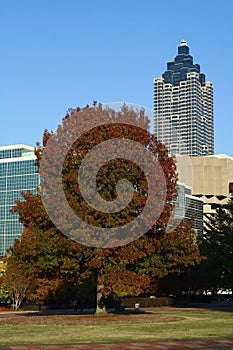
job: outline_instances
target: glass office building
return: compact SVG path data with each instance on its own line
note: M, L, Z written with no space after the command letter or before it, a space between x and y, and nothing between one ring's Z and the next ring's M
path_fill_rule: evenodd
M191 192L191 187L188 186L180 182L177 182L177 188L178 196L175 202L174 222L178 223L182 220L189 220L193 219L192 228L196 231L197 236L201 237L203 233L203 200L192 195Z
M18 214L10 214L10 209L14 206L16 200L23 200L22 191L36 193L39 182L39 175L36 171L34 149L35 148L20 144L18 145L13 145L0 147L0 256L5 255L8 248L13 245L15 238L19 238L23 229L23 225L18 222Z
M178 48L178 54L173 61L167 63L167 70L163 73L161 78L154 78L154 131L159 141L165 144L171 153L191 156L210 155L214 154L214 136L213 113L213 83L205 81L205 75L201 73L199 64L193 64L193 58L189 53L189 48L183 40Z

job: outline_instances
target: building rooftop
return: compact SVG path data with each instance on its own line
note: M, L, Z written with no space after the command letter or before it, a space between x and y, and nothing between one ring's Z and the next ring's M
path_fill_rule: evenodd
M35 150L34 149L34 147L23 144L13 144L15 145L0 146L0 150L6 150L19 149L23 149L31 151Z

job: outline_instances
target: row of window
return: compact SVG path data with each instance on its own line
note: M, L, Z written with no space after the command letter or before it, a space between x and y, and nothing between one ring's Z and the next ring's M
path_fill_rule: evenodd
M169 147L171 147L171 145L176 144L176 146L177 146L181 147L182 145L186 147L198 149L201 151L209 149L208 142L204 147L203 144L204 140L198 140L198 141L189 137L189 138L186 139L182 138L169 137L169 135L158 135L158 138L162 141L160 142L169 143Z
M0 150L0 159L4 159L11 158L21 157L22 153L22 148L17 148L19 149L12 149L4 150Z
M14 217L15 215L10 213L11 208L12 210L12 205L7 205L9 206L0 206L0 221L7 219L11 219L13 215ZM17 219L18 221L18 216Z
M27 175L12 177L0 177L0 191L4 191L9 190L9 191L14 190L25 190L31 188L35 188L38 186L39 176L38 174L34 174L32 175Z
M0 239L0 256L2 256L6 254L6 250L10 247L13 246L14 242L16 238L20 238L20 234L17 236L7 236L3 239Z
M32 174L36 172L35 161L36 160L26 160L28 161L12 162L0 163L0 176L9 176L27 174Z
M23 199L22 194L21 195L22 190L18 190L16 191L1 191L0 194L0 205L9 205L13 203L15 203L16 200L21 200ZM32 188L30 192L34 192L34 188L33 190Z

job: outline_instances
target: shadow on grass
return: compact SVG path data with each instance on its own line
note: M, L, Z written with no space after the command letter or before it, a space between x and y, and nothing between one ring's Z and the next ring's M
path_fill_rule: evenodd
M229 312L233 312L233 303L229 304L222 304L222 305L218 303L190 303L186 305L179 305L179 304L174 307L174 309L179 308L177 309L181 309L181 308L185 310L186 309L202 309L216 311Z
M107 313L100 316L108 316L115 315L113 316L122 315L146 315L163 312L173 312L177 313L182 312L218 312L216 311L225 312L233 312L233 305L219 305L202 303L191 303L187 305L178 305L170 307L164 307L142 308L138 309L128 308L122 308L118 310L111 309L107 310ZM29 317L36 316L70 316L68 315L76 316L74 315L81 316L96 316L95 309L83 309L83 311L76 311L73 309L46 309L48 310L32 311L27 311L18 313L14 313L15 316L25 316Z
M18 316L26 316L30 317L35 316L70 316L68 315L76 316L74 315L81 316L96 316L95 309L83 309L83 311L75 311L71 309L58 309L56 310L48 310L25 312L18 314ZM145 309L147 310L139 309L127 309L115 310L111 309L106 311L108 312L106 313L100 314L100 316L123 315L140 315L153 314L154 310L149 311L151 310Z

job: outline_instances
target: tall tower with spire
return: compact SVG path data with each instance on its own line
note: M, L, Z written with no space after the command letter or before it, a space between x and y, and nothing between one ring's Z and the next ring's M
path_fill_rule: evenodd
M193 64L193 58L189 53L189 48L186 41L182 40L178 48L178 53L174 60L167 63L167 70L163 73L161 78L154 78L154 131L159 141L164 142L171 153L191 156L212 155L214 152L214 136L213 113L213 83L205 81L205 75L201 73L199 64Z

